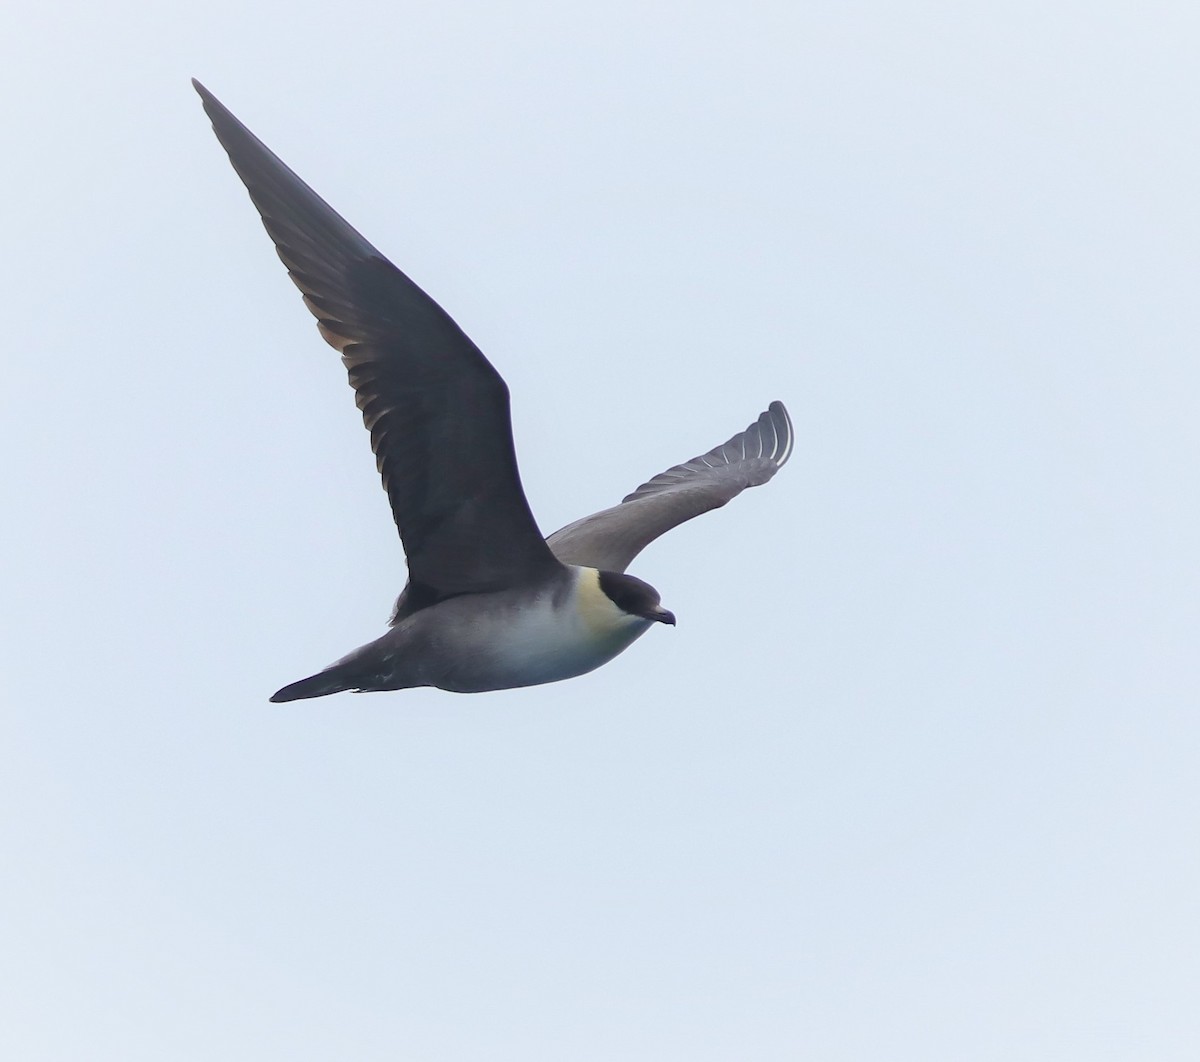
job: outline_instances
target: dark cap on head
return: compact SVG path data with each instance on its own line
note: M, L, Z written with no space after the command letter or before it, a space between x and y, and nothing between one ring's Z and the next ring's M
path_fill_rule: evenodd
M660 594L652 586L636 577L627 574L608 571L599 571L599 583L606 596L626 613L652 621L675 625L676 620L674 614L660 606Z

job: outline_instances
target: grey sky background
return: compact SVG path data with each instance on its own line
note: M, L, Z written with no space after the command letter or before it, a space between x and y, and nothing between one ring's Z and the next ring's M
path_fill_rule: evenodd
M10 13L0 47L8 367L3 403L6 580L0 803L0 1045L19 1060L936 1060L1193 1060L1200 1049L1197 484L1200 18L1191 4L1042 3L265 5L51 4ZM773 483L659 541L634 564L679 616L600 671L573 682L472 698L421 690L269 706L266 696L381 632L405 569L340 361L319 339L187 83L193 74L454 316L509 380L524 485L547 534L742 428L774 397L787 401L799 434L794 458Z

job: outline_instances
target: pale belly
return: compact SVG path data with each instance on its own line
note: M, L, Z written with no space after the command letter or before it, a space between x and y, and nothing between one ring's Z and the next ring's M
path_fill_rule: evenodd
M430 684L455 692L476 692L541 684L574 677L590 671L613 659L651 626L648 620L623 615L618 622L596 622L596 617L574 608L554 610L548 604L544 607L491 616L487 622L468 622L458 627L457 645L442 645L426 658L431 667Z

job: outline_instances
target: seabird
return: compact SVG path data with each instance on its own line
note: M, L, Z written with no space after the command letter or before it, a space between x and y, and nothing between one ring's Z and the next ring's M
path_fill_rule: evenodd
M584 674L614 658L655 623L676 624L653 587L625 571L642 549L669 529L727 502L746 488L766 483L787 460L793 445L793 430L784 405L776 400L745 430L705 454L661 472L614 505L542 537L520 483L511 428L508 386L451 317L305 184L200 83L192 80L217 135L325 340L341 354L371 441L408 563L409 580L393 608L388 632L316 674L285 686L270 698L277 703L347 691L378 691L430 686L457 692L478 692L547 683Z

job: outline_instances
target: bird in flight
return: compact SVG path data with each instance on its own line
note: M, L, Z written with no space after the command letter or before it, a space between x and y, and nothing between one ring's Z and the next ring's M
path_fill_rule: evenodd
M547 683L584 674L614 658L655 623L676 623L653 587L625 571L633 559L659 535L770 479L791 455L794 431L784 405L776 400L748 427L721 445L650 479L618 503L543 537L522 490L512 437L508 389L501 376L449 315L304 183L199 82L192 80L215 131L324 339L340 353L363 416L408 562L409 579L395 604L387 632L324 669L278 690L270 700L282 702L348 691L378 691L430 686L457 692L479 692Z

